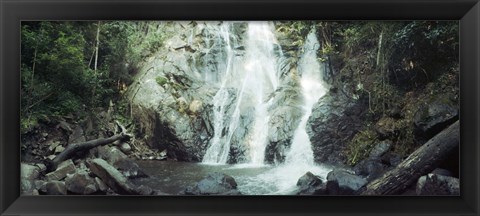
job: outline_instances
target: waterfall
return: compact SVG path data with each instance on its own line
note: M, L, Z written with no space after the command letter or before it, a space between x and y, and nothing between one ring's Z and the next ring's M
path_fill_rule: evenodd
M319 50L320 46L314 30L312 30L307 37L303 48L304 51L298 63L298 70L301 74L301 78L300 80L302 93L304 100L303 108L304 112L298 127L295 131L290 149L287 153L286 158L286 164L305 165L314 165L314 158L310 140L306 130L307 121L311 114L313 106L318 100L320 98L328 92L326 85L323 80L324 68L323 64L322 66L317 58L317 51Z
M214 97L214 135L209 144L209 146L202 162L207 163L225 164L227 162L230 148L231 140L239 124L241 114L249 107L254 107L255 113L253 126L250 133L245 140L248 154L246 156L251 163L259 164L263 164L265 148L267 143L268 129L268 120L269 118L267 110L269 99L266 97L273 92L279 85L279 75L277 65L278 58L274 50L278 45L274 33L274 27L272 22L247 22L247 33L244 44L245 46L245 51L244 55L235 55L230 42L230 34L231 28L222 28L222 37L225 42L227 55L226 70L222 79L222 84L219 90ZM236 90L236 94L232 95L229 90L232 88ZM228 112L231 104L234 104L233 111ZM234 96L234 101L231 101Z

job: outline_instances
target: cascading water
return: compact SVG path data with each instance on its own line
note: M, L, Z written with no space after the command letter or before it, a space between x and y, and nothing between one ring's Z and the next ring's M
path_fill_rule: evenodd
M221 86L214 98L214 134L202 162L207 163L226 164L230 148L230 142L235 131L238 126L241 114L249 107L254 107L255 113L252 131L246 139L247 159L250 163L259 164L263 164L265 148L267 142L268 130L268 114L267 110L268 104L267 96L273 92L278 86L279 82L277 64L277 56L273 50L278 44L275 38L273 24L268 22L249 22L247 28L247 36L245 40L245 52L243 56L236 56L232 48L229 32L222 28L223 32L222 37L226 44L227 54L226 71L223 77ZM232 88L236 89L236 95L232 95L228 92ZM234 104L233 112L228 112L228 107ZM230 99L236 96L234 102ZM225 23L222 25L229 25Z
M228 23L223 23L218 34L221 41L216 42L224 44L224 62L218 63L224 65L224 71L221 71L221 86L214 98L214 109L213 113L214 125L214 133L202 162L206 164L223 164L227 163L230 152L232 137L239 126L242 115L253 115L245 112L250 108L254 108L253 120L246 135L242 140L242 144L245 148L248 165L264 165L265 152L268 141L268 124L270 116L268 109L273 99L268 97L279 87L279 52L275 52L275 48L279 46L274 35L274 28L272 23L266 22L248 22L246 36L243 41L239 40L232 43L231 39L232 26ZM298 178L309 171L324 178L330 170L314 163L313 153L310 141L305 128L312 111L312 108L319 98L326 94L327 88L323 80L324 65L318 61L317 55L320 45L316 36L316 32L312 30L306 38L302 53L297 65L300 77L301 91L303 99L303 115L293 135L292 143L286 154L285 162L265 172L254 177L238 177L239 189L248 194L289 194L295 190ZM245 49L241 56L234 48L243 45ZM227 169L241 169L246 166L241 164Z
M324 67L317 59L317 52L320 46L314 30L312 30L307 37L303 48L303 52L298 63L298 70L301 75L300 84L301 82L301 90L303 97L303 109L304 113L297 129L295 130L291 146L287 153L285 162L277 167L257 176L252 178L241 179L245 184L238 186L248 194L288 194L293 193L296 189L296 183L299 178L307 172L311 172L323 178L325 178L331 169L315 164L310 140L306 130L307 121L311 114L314 105L327 91L327 85L323 82Z
M308 35L305 43L304 52L299 61L298 65L301 76L301 80L300 80L304 102L303 109L305 113L302 118L294 134L292 144L289 151L286 156L286 164L305 165L314 165L313 153L310 140L306 130L307 121L311 114L314 104L323 96L327 93L326 85L323 80L324 69L325 67L318 61L316 53L320 47L320 45L316 36L315 31L311 31Z

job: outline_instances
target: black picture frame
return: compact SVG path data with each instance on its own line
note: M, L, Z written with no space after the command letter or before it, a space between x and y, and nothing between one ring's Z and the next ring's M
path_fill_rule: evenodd
M35 0L0 0L1 29L0 60L1 69L0 80L0 215L216 215L390 215L479 215L480 173L479 129L480 55L480 3L476 0L320 0L161 0ZM26 20L193 20L395 20L460 20L460 28L461 100L460 104L461 144L461 197L418 197L386 196L350 197L346 196L330 197L254 196L229 197L141 196L26 196L20 197L19 110L20 66L20 21Z

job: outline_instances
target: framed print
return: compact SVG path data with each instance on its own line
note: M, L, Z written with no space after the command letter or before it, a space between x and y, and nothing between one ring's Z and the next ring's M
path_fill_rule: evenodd
M390 214L395 215L429 214L477 215L479 211L478 72L480 6L477 1L393 1L389 2L325 1L91 1L73 1L2 1L1 52L1 197L0 207L2 215L38 214L117 215L217 214L252 215Z

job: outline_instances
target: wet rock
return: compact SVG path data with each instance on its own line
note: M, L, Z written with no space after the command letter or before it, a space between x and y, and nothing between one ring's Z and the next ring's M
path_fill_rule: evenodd
M346 171L342 170L334 170L330 172L329 172L327 176L327 189L329 186L329 181L330 183L330 187L335 189L335 184L338 184L338 194L346 195L351 194L358 190L367 183L367 180L359 176L357 176ZM329 192L334 190L331 189L330 188Z
M40 172L40 168L39 168L35 166L23 163L21 163L21 168L20 173L21 179L20 183L21 187L21 191L23 195L32 195L34 189L36 189L34 180L35 181L39 176Z
M233 177L221 173L215 172L207 175L207 177L197 183L194 187L190 187L185 190L185 194L190 195L238 195L241 193L237 190L237 184Z
M303 99L301 92L301 88L298 82L294 79L287 77L286 83L279 88L273 95L273 101L269 108L270 118L268 124L268 143L266 149L266 161L270 163L280 163L284 161L286 152L290 147L295 131L299 124L303 115L302 105Z
M50 181L55 180L60 180L66 177L67 174L73 174L76 170L76 168L72 160L70 159L59 164L56 170L52 172L46 174L46 179Z
M326 184L323 184L322 179L321 181L320 177L315 175L310 172L308 172L301 177L300 177L298 181L297 182L297 186L299 187L299 191L296 195L320 195L327 194L327 191Z
M98 191L98 189L95 183L95 180L91 177L89 175L86 171L79 171L73 174L67 174L67 176L65 179L65 183L67 190L68 191L77 194L85 195L92 194Z
M307 123L306 130L312 144L312 149L314 153L315 162L336 165L343 165L345 160L346 160L344 152L346 148L346 144L351 140L356 133L362 129L365 115L367 109L364 109L366 102L368 107L368 101L351 101L341 94L328 93L317 102L312 109L312 113Z
M46 194L49 195L65 195L67 194L67 190L65 184L65 182L53 180L46 183L45 186Z
M417 182L416 193L418 195L460 195L460 183L458 178L429 173L428 175L420 177Z
M125 176L122 175L119 171L102 159L96 158L98 159L87 160L87 164L91 171L98 177L107 185L111 188L117 193L122 194L137 194L132 185Z
M81 126L77 126L73 131L73 132L69 137L68 143L70 144L75 143L85 142L86 140L85 135L84 137L84 132Z
M429 139L452 123L458 119L458 108L453 105L444 102L440 99L420 107L415 114L414 118L415 132L417 136L425 139Z

